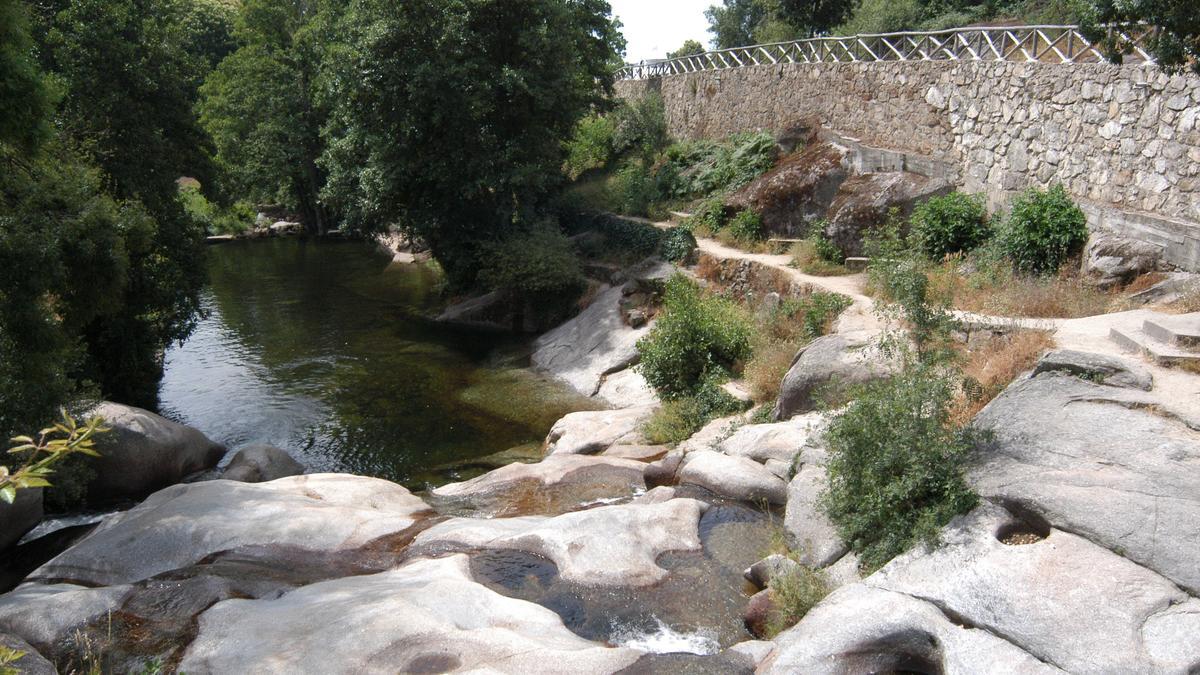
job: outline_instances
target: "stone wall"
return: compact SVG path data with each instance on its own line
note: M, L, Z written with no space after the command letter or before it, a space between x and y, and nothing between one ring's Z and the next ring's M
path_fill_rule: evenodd
M946 166L966 191L985 193L991 208L1003 208L1013 193L1031 185L1064 184L1089 214L1090 224L1162 246L1166 261L1200 271L1200 76L1167 76L1153 67L1100 64L1051 64L996 62L895 62L891 63L801 64L760 66L665 77L660 80L617 83L620 96L638 96L652 89L662 93L672 134L684 138L719 138L738 131L785 128L801 121L816 121L829 130L869 148L887 149L915 157L910 170L920 171L923 164Z

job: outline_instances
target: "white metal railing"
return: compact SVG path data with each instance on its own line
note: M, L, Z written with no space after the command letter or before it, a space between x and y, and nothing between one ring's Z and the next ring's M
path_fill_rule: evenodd
M1106 56L1073 25L1036 25L1004 27L971 27L946 30L813 38L801 40L716 50L697 55L626 65L617 72L617 80L639 80L692 72L784 63L805 63L899 61L1026 61L1052 63L1102 62ZM1144 47L1146 40L1154 34L1152 29L1133 33L1109 27L1109 36L1130 47L1124 58L1135 63L1154 63L1153 57Z

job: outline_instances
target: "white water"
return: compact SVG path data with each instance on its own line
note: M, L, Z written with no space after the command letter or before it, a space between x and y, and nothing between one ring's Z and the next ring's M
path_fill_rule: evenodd
M616 645L650 653L688 653L700 655L709 655L718 653L721 649L714 631L703 629L693 632L679 632L672 628L655 616L656 628L651 632L629 626L616 626L612 635L612 640Z

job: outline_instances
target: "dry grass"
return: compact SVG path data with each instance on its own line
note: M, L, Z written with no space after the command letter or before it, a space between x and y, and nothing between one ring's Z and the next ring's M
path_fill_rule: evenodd
M952 410L952 419L956 425L968 424L984 406L998 395L1019 375L1032 368L1043 353L1054 347L1054 340L1044 331L1022 330L1003 336L993 337L972 349L964 349L963 375L975 384L960 395Z
M1065 271L1072 269L1073 265L1064 266L1064 272L1054 276L1040 277L1017 274L1005 266L996 265L992 266L980 265L976 271L964 275L960 259L950 259L930 269L931 291L937 296L951 298L953 306L958 309L994 316L1041 318L1078 318L1106 313L1118 298L1118 293L1103 291L1090 286L1076 273Z
M768 240L748 241L737 238L727 229L723 228L711 236L723 245L746 252L758 254L770 254L774 252L774 247ZM694 231L696 237L706 236Z
M782 382L803 343L795 341L774 340L763 343L755 347L753 356L745 365L743 376L755 403L761 404L773 401L778 397Z
M1134 294L1148 289L1167 278L1167 275L1160 272L1152 272L1141 275L1124 287L1123 292L1130 294Z
M824 260L817 254L814 244L808 240L793 243L788 252L792 259L791 265L805 274L816 276L840 276L852 273L845 266Z

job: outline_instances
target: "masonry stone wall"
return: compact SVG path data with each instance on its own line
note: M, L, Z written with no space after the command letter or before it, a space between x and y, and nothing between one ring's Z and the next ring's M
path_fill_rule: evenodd
M1166 75L1153 67L1140 65L1015 63L1009 62L888 62L773 65L671 76L656 80L617 83L620 96L638 96L651 89L662 92L672 135L684 138L719 138L738 131L782 128L814 120L828 130L866 146L924 157L947 167L966 191L985 193L991 207L1002 208L1017 190L1061 182L1086 210L1092 227L1108 229L1162 246L1165 260L1188 269L1200 270L1200 76Z

